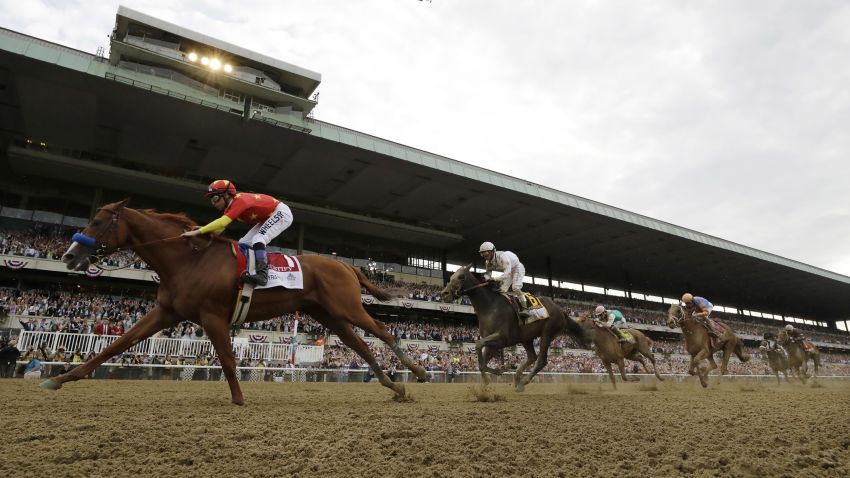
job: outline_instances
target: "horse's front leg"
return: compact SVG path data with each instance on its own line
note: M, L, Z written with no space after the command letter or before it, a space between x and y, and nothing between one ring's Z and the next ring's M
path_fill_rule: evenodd
M603 364L606 369L608 375L611 383L615 391L617 388L615 378L612 367L610 362L604 362Z
M217 314L205 313L201 315L201 323L214 348L219 359L222 371L226 378L231 392L232 402L237 405L244 405L244 399L236 374L236 365L235 356L229 334L229 324L225 316Z
M57 390L66 382L78 380L90 374L100 365L112 357L128 349L159 331L177 324L181 320L178 316L166 310L158 304L123 335L106 347L97 355L89 361L85 362L64 374L42 382L41 388Z
M503 347L501 335L497 332L484 337L476 342L476 350L479 360L479 371L497 374L503 371L493 369L488 366L489 360L491 357L492 350ZM487 350L485 354L485 346Z

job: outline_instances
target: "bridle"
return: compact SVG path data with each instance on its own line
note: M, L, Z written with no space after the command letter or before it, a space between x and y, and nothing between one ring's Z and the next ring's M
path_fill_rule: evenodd
M89 257L95 259L90 262L102 270L110 271L119 270L131 267L142 262L141 257L121 267L106 267L98 263L105 258L121 250L132 250L181 238L181 235L166 238L162 238L134 245L130 248L126 248L110 246L102 240L111 231L113 234L116 244L118 243L119 223L122 217L123 207L116 210L105 207L97 208L97 212L104 211L111 214L111 218L108 225L97 233L94 238L81 233L75 233L72 237L72 241L84 246L90 247L93 249ZM196 244L191 244L192 251L196 252L201 249ZM211 234L209 240L204 249L210 246L214 239Z
M470 292L476 289L489 286L491 281L485 281L466 288L461 288L460 284L456 287L453 287L451 291L452 293L452 298L455 299L459 298L464 295L466 295ZM467 269L467 274L471 275Z

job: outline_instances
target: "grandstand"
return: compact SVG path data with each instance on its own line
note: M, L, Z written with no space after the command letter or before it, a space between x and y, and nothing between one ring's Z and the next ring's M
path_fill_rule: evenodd
M527 267L529 288L579 313L598 303L620 306L635 327L649 333L662 348L676 349L680 333L664 326L661 311L687 290L709 297L752 348L766 331L791 323L806 330L834 363L847 366L850 336L839 329L839 322L846 329L846 298L850 293L850 278L778 256L318 120L312 116L322 75L163 21L121 6L117 13L108 56L94 55L0 28L0 186L0 280L9 331L25 331L37 347L39 333L94 333L95 319L130 327L150 302L159 277L131 255L119 255L88 271L70 274L56 258L66 249L70 232L85 225L99 205L131 196L131 206L185 212L200 223L215 216L202 197L205 185L216 178L230 178L243 190L268 192L281 198L293 208L296 224L271 245L290 254L323 254L356 265L397 297L383 304L364 294L365 307L392 328L409 350L425 351L435 369L445 369L452 357L471 368L468 347L477 335L471 307L467 303L442 304L435 297L453 267L476 260L477 245L485 239L517 253ZM302 363L321 363L324 367L353 362L317 324L297 338L302 345L325 339L327 352L320 360L304 348ZM236 331L248 343L286 344L292 319L284 317L259 328ZM584 371L589 364L568 343L561 343L549 371ZM249 358L284 362L282 353L270 346ZM189 355L194 360L208 352L195 347ZM83 301L89 305L67 306L67 301Z

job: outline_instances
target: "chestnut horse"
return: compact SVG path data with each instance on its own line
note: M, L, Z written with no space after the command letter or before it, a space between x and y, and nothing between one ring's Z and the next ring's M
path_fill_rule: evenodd
M229 321L236 303L237 260L232 251L233 241L212 236L179 239L180 234L197 225L184 215L160 213L126 207L127 200L102 206L91 222L61 258L70 270L86 270L92 255L105 255L120 249L133 249L160 277L156 305L129 330L95 357L66 373L41 383L43 388L58 389L66 382L79 380L89 374L102 363L159 331L185 321L191 321L203 327L216 351L229 386L233 404L244 405L244 398L236 374L236 364L229 333ZM341 340L367 362L382 385L394 391L396 400L406 397L404 384L392 382L385 374L365 343L351 327L357 326L383 340L406 366L421 380L429 380L428 373L402 351L383 323L370 316L361 303L361 285L381 301L391 297L373 284L353 266L318 255L307 255L298 257L303 273L303 289L270 288L255 291L246 322L265 320L298 310L307 313L339 336Z
M647 373L650 373L644 358L648 359L653 365L652 372L660 382L664 379L658 374L655 360L652 350L652 340L638 330L632 329L626 331L633 336L634 342L619 343L619 339L608 327L598 324L586 314L582 314L576 321L585 331L585 335L591 339L595 347L595 353L601 360L606 369L613 388L617 389L611 363L616 363L623 381L629 381L625 373L625 359L639 362ZM637 381L638 377L633 377L631 381Z
M791 340L786 330L782 329L778 332L777 341L780 345L784 347L788 354L788 366L797 377L805 384L808 378L816 379L819 370L820 360L819 350L813 344L811 349L807 349L802 340ZM808 375L808 360L812 360L814 364L814 372L812 376Z
M500 374L505 370L491 369L487 364L497 351L501 351L506 347L522 343L528 358L516 371L514 381L516 390L522 392L525 387L548 363L548 351L552 341L558 336L566 332L584 345L584 335L580 326L551 300L545 297L538 297L549 313L549 317L520 326L515 308L497 289L493 289L490 282L483 281L480 275L470 271L472 263L455 271L446 287L441 292L441 299L445 302L449 302L463 295L468 295L479 322L479 332L482 338L476 342L476 349L482 381L486 384L490 383L487 373ZM540 354L535 353L534 340L540 338ZM528 376L524 376L524 371L534 363L534 368Z
M722 350L723 354L720 372L721 377L727 373L729 357L734 353L742 363L750 360L750 356L744 352L742 339L738 338L729 326L718 321L724 330L721 336L715 340L712 347L707 329L695 319L691 315L686 309L677 304L671 304L668 311L667 326L672 329L677 327L681 327L686 350L691 357L688 373L692 375L698 375L702 387L708 387L707 376L710 371L716 369L717 365L712 354ZM706 359L710 362L711 367L708 371L703 368L701 362Z

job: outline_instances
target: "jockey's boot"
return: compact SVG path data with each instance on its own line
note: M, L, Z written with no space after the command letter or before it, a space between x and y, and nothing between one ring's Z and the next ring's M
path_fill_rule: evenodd
M264 248L257 248L255 251L255 274L249 274L246 272L242 277L242 281L252 283L258 286L265 286L268 282L268 265L266 253Z
M708 319L704 317L701 317L697 320L699 320L701 324L705 327L709 335L710 336L716 339L719 339L719 337L711 326Z
M521 326L529 318L531 314L529 313L527 308L528 306L527 302L523 293L519 291L519 294L515 294L515 297L518 304L517 312Z
M616 327L611 327L611 329L615 334L617 336L620 343L626 343L629 341L628 340L622 332Z

